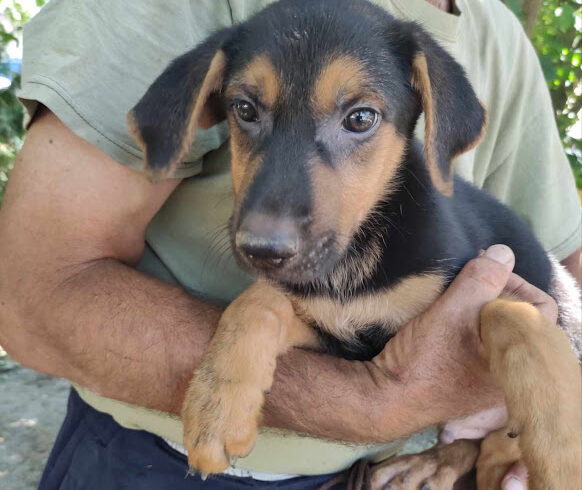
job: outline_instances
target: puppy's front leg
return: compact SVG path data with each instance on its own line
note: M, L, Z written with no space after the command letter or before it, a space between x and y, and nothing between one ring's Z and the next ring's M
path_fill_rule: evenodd
M503 385L509 416L508 425L505 430L505 450L510 453L509 448L515 444L508 436L516 438L523 460L529 471L528 485L531 490L564 489L580 488L582 481L582 409L581 374L577 359L564 333L530 304L503 299L497 299L484 307L481 314L481 335L484 347L484 355L489 361L491 371ZM483 475L481 488L494 488L490 482L486 483L487 475ZM504 442L497 437L497 448Z
M294 346L317 346L317 335L297 317L289 299L276 289L264 282L258 281L239 296L224 312L205 357L196 371L188 389L182 411L182 418L184 426L184 444L188 452L189 465L203 473L216 473L224 471L229 465L231 458L247 455L252 449L256 436L265 392L271 388L278 355Z

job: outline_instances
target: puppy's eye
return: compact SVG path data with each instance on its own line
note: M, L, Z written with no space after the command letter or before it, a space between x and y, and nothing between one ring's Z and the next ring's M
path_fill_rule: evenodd
M379 115L374 110L368 109L357 109L349 114L343 121L343 127L350 132L361 133L368 131L375 125Z
M244 100L235 100L233 103L233 107L237 114L239 118L243 121L252 123L258 121L258 115L257 111L253 105L249 102Z

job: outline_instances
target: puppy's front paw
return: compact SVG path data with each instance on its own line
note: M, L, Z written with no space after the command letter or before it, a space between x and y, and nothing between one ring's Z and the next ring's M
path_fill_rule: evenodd
M264 394L260 385L248 380L232 379L223 375L207 363L203 363L197 371L189 386L182 412L182 417L184 428L184 444L188 452L189 466L205 474L218 473L227 469L232 458L246 456L252 449L256 438L260 413L263 404Z

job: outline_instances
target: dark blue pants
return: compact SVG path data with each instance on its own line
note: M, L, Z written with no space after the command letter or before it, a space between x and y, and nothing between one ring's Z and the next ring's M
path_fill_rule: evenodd
M66 417L50 455L39 486L40 490L176 490L208 489L227 490L243 488L279 489L292 490L315 489L333 476L300 477L276 482L268 482L222 475L213 476L204 481L197 475L185 477L188 469L186 457L168 446L161 438L146 432L126 429L115 422L111 416L97 411L83 401L72 388L69 398Z

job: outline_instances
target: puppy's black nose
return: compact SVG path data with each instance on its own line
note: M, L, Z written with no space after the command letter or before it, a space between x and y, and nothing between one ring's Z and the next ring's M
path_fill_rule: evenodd
M299 233L294 220L284 217L278 217L257 213L250 213L243 219L235 237L236 247L243 253L257 266L279 267L298 253L299 245Z

